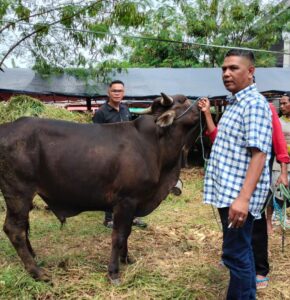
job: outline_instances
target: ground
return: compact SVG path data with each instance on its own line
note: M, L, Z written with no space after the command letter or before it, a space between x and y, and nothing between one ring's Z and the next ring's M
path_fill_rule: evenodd
M18 256L3 232L0 233L0 299L71 299L198 299L203 300L216 299L224 299L228 278L227 270L219 265L221 250L221 235L216 212L212 207L202 204L202 183L203 173L200 167L181 172L184 185L183 194L178 197L170 195L155 211L144 219L149 225L145 230L134 228L129 240L129 251L136 261L133 265L121 267L121 286L112 286L108 281L106 275L110 249L110 230L102 225L103 213L99 212L83 213L76 217L68 219L67 224L61 229L58 221L50 212L44 209L44 204L40 199L35 200L36 207L31 213L31 240L38 257L38 261L51 275L52 280L51 284L34 281L24 270ZM274 234L270 239L270 259L271 269L270 280L268 288L258 292L258 299L290 299L290 279L288 274L290 263L290 234L286 232L285 251L281 253L281 238L280 229L276 226ZM5 213L0 211L0 220L3 224Z

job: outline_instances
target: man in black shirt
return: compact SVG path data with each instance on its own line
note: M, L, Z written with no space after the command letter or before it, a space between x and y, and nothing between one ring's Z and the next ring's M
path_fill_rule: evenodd
M115 80L110 83L108 90L108 96L109 98L107 102L101 106L99 110L96 111L93 117L93 123L115 123L127 121L131 121L131 115L129 110L127 106L121 103L124 96L125 90L123 82L119 80ZM106 211L105 216L104 225L109 228L113 228L113 220L111 211ZM145 228L148 225L138 218L133 219L133 225Z

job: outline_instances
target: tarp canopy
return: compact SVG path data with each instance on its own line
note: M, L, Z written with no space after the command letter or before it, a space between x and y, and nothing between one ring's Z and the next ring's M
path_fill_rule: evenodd
M218 97L227 95L228 91L224 87L221 78L221 68L130 68L121 73L111 76L112 79L119 79L124 81L126 89L126 97L135 98L156 97L160 92L164 92L170 95L177 94L183 94L192 98L201 96ZM4 69L6 72L0 72L0 92L14 92L69 95L74 96L88 97L107 96L107 85L96 81L85 82L68 75L55 75L47 77L43 77L32 70L28 69L16 69ZM257 85L260 92L273 91L290 92L290 68L257 68L255 73Z

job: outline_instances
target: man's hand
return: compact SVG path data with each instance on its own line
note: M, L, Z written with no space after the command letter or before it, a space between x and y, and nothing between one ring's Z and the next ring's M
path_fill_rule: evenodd
M286 164L282 162L280 165L281 169L280 176L279 176L275 185L277 186L281 183L286 187L288 187L288 173L287 164Z
M210 112L210 102L208 98L201 98L198 102L198 108L203 112Z
M288 187L288 174L281 173L277 180L277 181L275 185L277 186L282 183L285 187Z
M246 200L239 196L233 201L229 209L229 224L231 224L231 226L229 227L236 228L242 227L246 220L248 215L249 203L250 202Z

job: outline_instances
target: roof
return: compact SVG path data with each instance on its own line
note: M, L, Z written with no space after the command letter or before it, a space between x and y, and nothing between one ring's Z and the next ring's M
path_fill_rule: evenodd
M227 95L228 91L224 87L221 78L221 68L130 68L122 73L112 76L112 79L119 79L125 82L126 98L151 97L155 97L164 92L170 95L177 94L183 94L192 98L201 96L218 97ZM31 69L4 69L6 72L0 72L0 92L13 92L70 95L73 96L88 97L107 96L107 86L103 83L95 81L84 82L66 74L47 77L43 77L32 70ZM290 91L290 68L257 68L255 73L257 85L260 92L273 91L279 91L283 92Z

